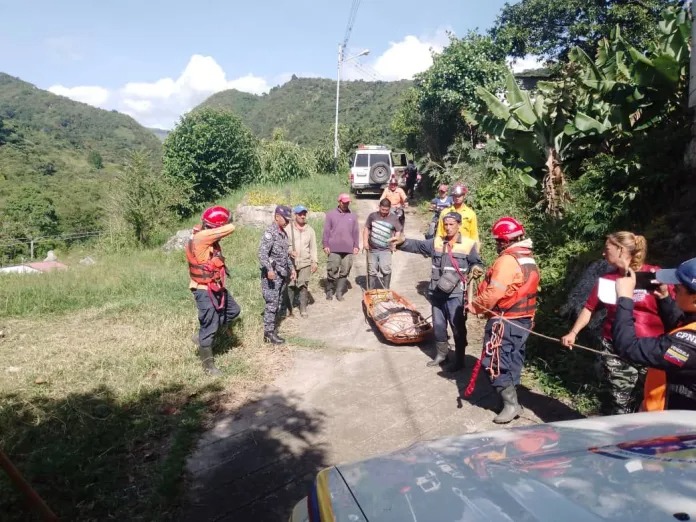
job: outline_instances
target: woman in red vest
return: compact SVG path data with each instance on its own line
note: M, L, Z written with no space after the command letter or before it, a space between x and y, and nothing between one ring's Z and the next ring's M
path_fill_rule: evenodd
M642 399L642 383L638 383L641 370L616 357L600 356L597 361L596 367L602 390L602 409L604 414L615 414L630 413L636 410ZM646 264L647 246L645 238L631 232L623 231L607 235L603 255L608 263L615 269L601 277L606 280L615 280L623 276L628 268L636 271L647 272L659 270L659 266ZM565 346L572 347L578 334L589 322L593 313L603 308L608 312L603 324L601 344L604 351L611 354L615 354L611 329L616 313L616 304L599 300L599 280L590 294L584 307L571 329L561 340ZM636 289L633 298L635 305L636 332L639 337L649 337L663 334L665 330L658 311L657 301L652 292L645 289Z
M634 324L634 303L632 298L636 283L635 271L628 269L628 276L617 279L616 290L618 299L615 320L612 328L615 351L623 358L637 364L649 367L644 392L645 398L642 409L649 411L669 409L696 410L696 257L682 263L677 269L657 271L655 278L661 284L656 292L662 317L670 332L659 336L638 338ZM675 285L675 299L670 298L667 287L670 283Z

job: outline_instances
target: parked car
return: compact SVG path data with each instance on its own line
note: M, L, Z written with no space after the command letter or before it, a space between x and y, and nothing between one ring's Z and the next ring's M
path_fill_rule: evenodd
M696 520L696 411L667 411L583 419L473 434L417 444L390 454L325 469L318 474L309 495L295 506L290 522L362 522L537 521L541 522L656 521Z
M392 177L400 181L407 166L407 154L402 152L393 152L387 147L380 145L360 145L350 159L350 183L351 191L357 195L366 194L380 194L386 186Z

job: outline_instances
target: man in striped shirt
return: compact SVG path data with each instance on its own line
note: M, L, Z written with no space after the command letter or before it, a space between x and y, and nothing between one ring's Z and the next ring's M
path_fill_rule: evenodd
M396 215L390 213L391 203L389 199L385 198L380 201L379 211L371 213L366 220L363 232L363 246L369 253L368 278L368 288L372 289L379 288L389 289L391 277L391 261L394 245L389 240L402 232L402 226ZM380 285L379 275L382 276Z

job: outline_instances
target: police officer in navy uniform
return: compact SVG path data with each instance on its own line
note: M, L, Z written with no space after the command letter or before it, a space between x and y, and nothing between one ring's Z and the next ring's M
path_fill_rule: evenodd
M444 234L428 240L393 238L389 242L395 244L397 248L405 252L418 253L432 258L432 268L428 294L431 302L433 327L436 344L436 358L426 366L436 366L448 361L449 349L447 329L449 324L453 334L455 349L455 359L443 369L446 373L458 371L464 367L465 351L467 344L465 288L464 282L470 271L483 272L482 263L478 251L477 242L460 234L461 215L456 212L451 212L444 216Z
M277 334L277 316L280 306L283 291L289 280L295 280L295 270L290 260L288 236L285 230L291 219L291 211L289 207L281 205L276 207L274 215L274 222L265 229L259 248L259 259L261 267L261 285L265 306L263 318L264 328L264 341L274 344L282 344L286 341Z
M649 367L646 378L642 411L657 411L667 409L677 409L696 410L696 258L683 262L677 269L657 270L655 280L659 285L654 293L657 297L660 315L669 333L656 337L636 338L633 316L633 294L636 284L635 271L628 269L627 276L616 279L617 308L612 330L614 348L618 355L630 362ZM675 299L671 298L667 285L674 284Z

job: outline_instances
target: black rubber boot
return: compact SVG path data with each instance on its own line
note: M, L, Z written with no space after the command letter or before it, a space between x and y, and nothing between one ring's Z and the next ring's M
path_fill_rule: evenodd
M223 375L222 371L219 370L214 364L213 356L212 351L212 347L199 347L198 353L205 373L211 376L217 377Z
M334 294L335 294L336 282L335 280L327 279L325 285L326 299L329 300L333 300Z
M391 273L383 275L384 276L382 280L384 284L384 288L387 289L391 288L390 287L391 277L392 274Z
M276 332L275 331L271 331L271 332L266 331L265 333L264 331L264 342L265 342L278 345L286 343L285 342L285 340L277 336Z
M462 344L458 345L455 342L455 350L454 359L450 361L447 365L443 367L443 371L451 373L459 371L465 367L465 353L466 345Z
M522 411L522 407L519 405L515 386L513 385L500 390L499 393L503 402L503 408L499 414L492 421L497 424L505 424L510 422L519 416Z
M292 315L293 317L293 311L294 301L296 293L294 288L288 286L287 291L287 304L286 302L287 310L287 315L291 317Z
M336 298L339 302L344 300L344 295L346 291L347 282L347 278L346 277L342 277L337 280L336 285Z
M369 289L373 289L372 290L380 288L377 277L373 275L367 277L369 277Z
M447 359L449 350L449 344L446 342L436 342L436 358L426 364L426 366L431 367L437 366L448 360Z
M305 318L308 317L307 311L308 299L309 295L308 294L308 290L306 287L302 287L299 292L299 308L301 317Z

